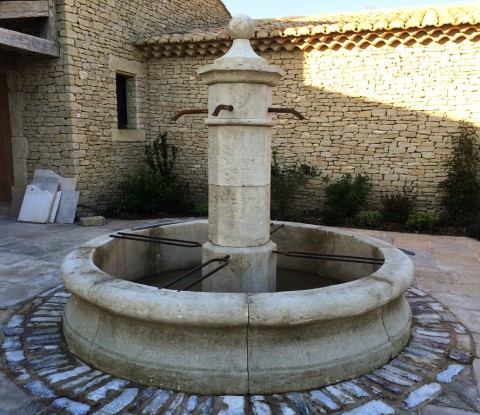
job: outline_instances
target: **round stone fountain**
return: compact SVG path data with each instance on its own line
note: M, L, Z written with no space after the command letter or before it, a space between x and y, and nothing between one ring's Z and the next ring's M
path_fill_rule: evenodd
M62 267L62 276L66 287L73 294L64 311L64 330L66 341L73 352L91 364L107 372L140 383L200 394L267 394L320 387L364 374L386 363L403 349L410 336L410 309L403 295L413 279L413 265L405 254L385 242L345 231L303 224L270 222L270 115L271 89L281 77L283 71L269 65L251 49L248 39L253 33L253 23L247 16L234 17L231 26L233 47L226 55L200 71L201 77L209 86L209 220L195 220L129 232L128 238L101 237L89 242L67 256ZM180 291L144 285L145 278L154 275L159 286L171 278L171 273L196 267L202 262L213 262L204 268L204 282L193 287L198 291ZM196 241L190 248L147 241ZM344 257L369 258L369 261L339 262L331 259ZM309 253L309 257L282 255L292 250ZM218 261L228 264L207 278ZM302 282L305 275L309 276L309 286ZM278 270L284 272L281 285Z

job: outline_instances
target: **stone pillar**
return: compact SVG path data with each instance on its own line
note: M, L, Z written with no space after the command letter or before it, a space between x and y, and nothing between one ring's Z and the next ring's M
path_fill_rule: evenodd
M203 247L203 261L230 254L230 264L203 282L203 291L226 292L275 292L276 268L275 256L272 252L277 247L270 240L270 203L271 119L267 110L271 104L271 88L276 85L283 75L283 71L273 66L254 52L248 39L254 35L254 21L245 15L237 15L228 26L234 42L230 51L212 64L199 70L200 77L209 87L209 117L206 122L209 130L208 178L209 184L209 240ZM219 105L232 105L233 111L222 110L216 117L212 114ZM210 269L219 264L213 264Z
M25 108L24 95L22 91L21 64L19 59L13 63L17 66L7 72L8 86L9 92L8 96L9 100L9 107L11 126L13 169L13 185L11 189L12 198L9 209L9 215L17 219L22 204L27 182L28 141L24 133L24 126L23 121Z

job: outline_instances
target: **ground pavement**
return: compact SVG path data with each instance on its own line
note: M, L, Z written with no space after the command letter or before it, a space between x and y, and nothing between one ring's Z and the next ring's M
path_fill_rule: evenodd
M341 410L342 395L339 388L329 390L334 394L317 392L316 396L324 405L312 410L306 407L302 409L303 401L296 403L295 413L342 413L356 415L403 413L411 415L465 415L480 414L480 404L477 378L480 379L480 242L469 238L392 233L362 230L361 232L384 240L414 253L411 257L415 266L414 288L411 297L427 294L442 304L444 308L436 302L429 302L435 310L450 310L472 335L475 358L450 384L451 373L442 372L444 386L440 393L424 389L428 400L412 409L401 410L399 406L375 406L370 402L350 410ZM0 344L7 345L0 354L16 353L15 345L7 343L8 336L17 330L14 317L36 298L39 305L42 293L60 284L60 264L67 253L84 242L95 237L142 224L153 224L159 220L139 221L109 220L104 226L82 227L77 224L69 225L50 224L46 225L22 223L0 215L0 326L4 329L0 337ZM61 408L58 412L46 406L39 393L18 385L11 381L11 372L7 375L7 368L2 365L8 360L2 359L0 369L0 415L27 415L65 413L90 413L81 406ZM126 388L114 402L104 402L102 414L131 414L127 410L115 409L133 388ZM252 397L252 412L257 415L272 413L267 404L261 401L259 397ZM223 415L237 415L244 412L233 405L230 411L225 398L224 407L217 412ZM63 293L52 290L50 296L57 292L50 300L61 304ZM179 408L157 412L175 414L192 413ZM294 404L300 395L291 394L289 398ZM24 376L36 376L32 372L18 375L17 380ZM457 341L461 338L468 340L470 336L459 334ZM38 378L27 385L38 385ZM195 401L192 397L188 401L189 406ZM56 311L53 305L50 312L54 315ZM56 402L66 402L60 396ZM158 400L163 396L155 392ZM452 364L452 370L459 365ZM229 398L234 404L236 399Z

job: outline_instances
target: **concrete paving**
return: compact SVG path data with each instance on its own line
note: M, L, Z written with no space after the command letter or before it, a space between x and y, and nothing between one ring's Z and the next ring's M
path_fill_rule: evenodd
M400 412L415 415L462 415L480 414L479 386L480 372L480 242L469 238L392 233L360 230L360 232L382 239L415 253L412 259L416 268L414 286L430 295L451 310L470 331L476 344L476 357L472 366L447 387L442 394L412 411ZM160 220L136 221L109 220L104 226L82 227L77 224L69 225L50 224L44 225L17 222L4 216L0 216L0 327L4 325L21 307L46 290L56 286L61 282L59 268L64 256L73 249L90 239L114 231L144 224L156 223ZM3 367L0 367L0 415L21 415L52 414L38 400L10 380Z

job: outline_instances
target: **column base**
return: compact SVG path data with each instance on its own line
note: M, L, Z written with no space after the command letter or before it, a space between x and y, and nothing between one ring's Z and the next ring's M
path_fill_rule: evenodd
M272 251L276 250L276 244L270 241L263 245L255 247L226 247L218 246L208 241L203 245L202 258L203 262L216 258L230 256L228 265L202 282L202 291L207 292L242 293L251 293L276 292L276 255ZM214 263L203 269L203 274L205 274L220 264Z

